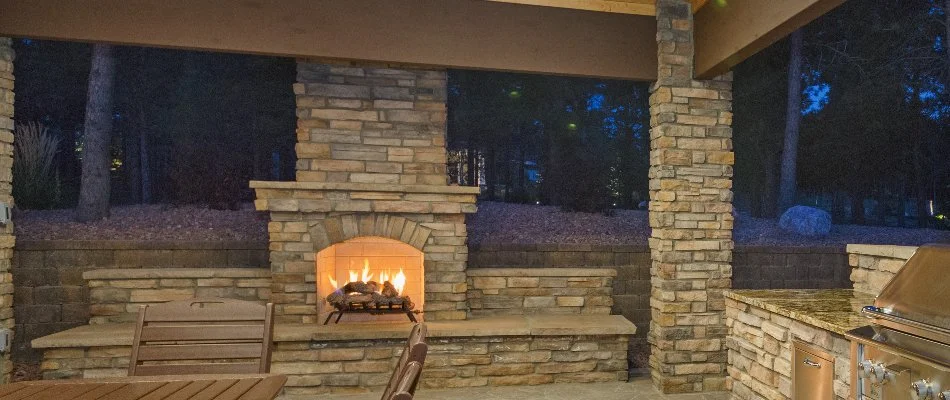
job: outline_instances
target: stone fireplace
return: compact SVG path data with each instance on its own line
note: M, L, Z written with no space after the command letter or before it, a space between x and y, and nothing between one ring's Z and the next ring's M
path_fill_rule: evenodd
M410 296L426 321L465 319L468 312L466 274L467 256L465 214L474 212L478 188L447 185L445 137L446 107L446 76L444 71L323 64L299 61L297 82L294 86L297 105L297 179L293 182L250 182L257 194L256 209L270 212L269 235L270 260L273 279L271 301L275 303L278 321L320 323L331 310L325 300L335 280L338 287L350 280L350 271L362 280L364 267L377 280L384 272L391 281L401 271L407 277L403 295Z

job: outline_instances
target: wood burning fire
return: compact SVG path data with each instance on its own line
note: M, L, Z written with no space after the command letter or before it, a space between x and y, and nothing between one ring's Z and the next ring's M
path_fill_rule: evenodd
M374 273L370 272L369 261L364 259L364 266L361 272L352 270L348 271L349 281L341 287L333 276L327 277L334 290L326 297L326 301L336 309L325 320L324 325L328 324L333 315L337 315L335 323L339 321L345 313L390 314L397 313L405 313L411 322L417 322L413 314L419 312L414 309L415 305L409 297L401 295L406 283L406 276L401 268L395 275L389 271L380 272L379 280L383 282L382 285L373 280Z

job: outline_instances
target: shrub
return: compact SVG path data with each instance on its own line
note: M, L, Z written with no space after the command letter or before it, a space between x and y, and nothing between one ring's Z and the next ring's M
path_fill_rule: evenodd
M50 134L45 126L37 122L22 124L17 124L15 128L15 134L13 162L13 196L19 207L31 209L46 209L55 207L59 203L61 194L59 177L55 167L55 161L60 140Z

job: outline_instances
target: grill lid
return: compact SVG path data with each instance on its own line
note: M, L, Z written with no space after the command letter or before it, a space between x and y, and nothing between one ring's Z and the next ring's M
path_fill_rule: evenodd
M874 302L874 307L867 307L865 314L871 317L888 321L887 325L903 330L910 331L921 329L944 335L950 334L950 245L942 244L928 244L920 247L883 289Z

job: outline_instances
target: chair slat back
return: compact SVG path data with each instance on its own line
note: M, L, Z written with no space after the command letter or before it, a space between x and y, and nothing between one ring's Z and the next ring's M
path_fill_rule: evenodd
M390 395L391 396L383 400L412 400L414 396L415 388L421 375L423 364L413 361L408 363L396 385L394 392Z
M140 308L129 369L129 376L201 374L269 373L273 331L273 304L269 303L265 305L247 301L213 298L199 298L152 305L147 305Z
M412 329L404 349L390 379L389 383L383 393L382 400L387 400L393 395L397 385L405 369L409 363L414 362L424 365L427 353L427 345L426 341L427 333L427 327L423 324L415 324ZM415 386L412 386L409 393L414 394Z

